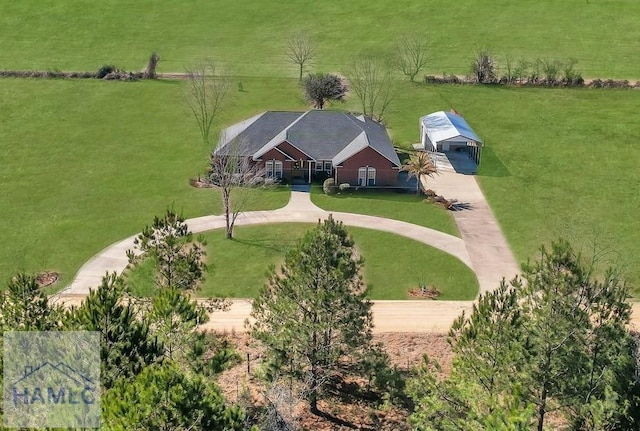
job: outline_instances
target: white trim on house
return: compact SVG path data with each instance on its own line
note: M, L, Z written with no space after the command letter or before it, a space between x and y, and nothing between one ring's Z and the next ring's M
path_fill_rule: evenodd
M277 178L279 179L283 177L283 162L278 160L266 160L265 163L265 176L268 178Z
M365 167L360 167L358 170L358 186L375 186L376 182L376 167L367 166Z
M290 145L298 150L307 156L311 160L315 160L315 159L299 148L287 141L287 133L289 129L307 115L311 111L307 111L298 117L295 121L291 122L288 126L268 142L264 146L254 153L253 158L254 160L258 160L260 157L271 149L276 147L282 143L282 142L286 142Z
M369 146L369 142L367 138L366 134L363 130L358 136L351 141L347 146L334 157L333 156L332 162L334 166L340 164L365 148Z

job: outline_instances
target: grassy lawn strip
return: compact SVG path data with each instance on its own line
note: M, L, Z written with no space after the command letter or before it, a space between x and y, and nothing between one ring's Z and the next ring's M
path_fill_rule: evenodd
M424 2L371 1L367 0L298 2L262 1L259 8L253 0L195 0L186 5L181 2L150 0L112 0L93 3L52 0L0 2L0 41L4 41L2 53L2 69L34 69L97 70L102 64L113 64L129 70L141 70L153 50L160 53L160 71L182 71L186 64L204 58L216 58L229 65L233 74L247 76L296 76L295 67L286 58L283 51L287 36L298 29L306 29L319 46L314 68L324 71L342 71L360 52L391 53L394 40L401 34L420 32L425 34L430 44L428 74L456 73L466 75L475 50L486 46L504 63L504 58L535 60L576 58L584 76L610 78L638 78L640 58L637 54L637 44L640 34L637 18L640 14L640 3L636 0L599 1L569 0L508 1L472 0L456 3L444 0L431 0L426 7Z
M440 206L426 203L423 196L417 196L412 193L398 193L369 190L348 192L330 196L324 194L321 187L312 187L311 201L319 207L328 211L357 213L394 219L408 222L438 230L455 236L459 236L455 223L449 212Z
M440 300L469 300L476 296L478 287L476 278L471 270L455 258L443 252L420 243L397 235L367 229L348 227L365 260L364 269L365 282L371 287L371 299L409 299L407 291L423 283L437 287L441 292ZM198 294L203 297L216 296L234 298L253 298L266 280L269 267L281 263L284 255L312 225L306 224L273 224L275 225L245 226L236 228L236 238L232 241L225 240L223 231L217 230L205 234L208 246L209 273ZM136 296L151 296L154 290L151 262L146 262L130 273L128 278Z

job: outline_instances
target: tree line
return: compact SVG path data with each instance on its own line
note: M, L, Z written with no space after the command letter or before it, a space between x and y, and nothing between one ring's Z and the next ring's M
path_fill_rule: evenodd
M558 425L567 430L629 430L640 420L640 382L638 378L638 343L628 328L630 318L629 287L614 267L599 272L596 259L588 260L563 239L541 250L537 259L524 265L521 275L480 296L469 315L462 314L451 327L448 337L454 356L452 369L443 376L438 363L426 357L422 366L408 373L392 368L382 346L373 342L371 303L361 274L364 262L346 228L331 217L318 223L287 253L281 266L270 268L267 281L254 300L246 331L266 350L259 374L264 380L263 401L259 407L249 402L242 405L229 404L216 384L217 374L240 359L234 348L220 337L202 332L201 325L208 320L208 312L225 310L226 302L220 299L198 304L192 297L206 273L204 242L190 233L182 218L170 210L144 228L135 241L135 248L127 253L133 267L150 258L157 290L151 299L132 298L130 279L109 273L78 307L64 308L48 300L32 275L20 274L10 279L0 297L0 325L4 331L95 331L100 334L101 381L104 429L220 429L243 430L252 428L291 430L300 429L298 405L305 401L311 414L322 415L339 387L357 382L361 389L348 395L355 398L365 393L369 404L389 403L410 413L409 426L416 430L546 430Z

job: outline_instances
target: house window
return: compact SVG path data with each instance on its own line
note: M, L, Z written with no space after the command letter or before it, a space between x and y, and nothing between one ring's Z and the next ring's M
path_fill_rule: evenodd
M323 162L321 161L317 161L315 165L315 171L318 172L322 172L323 170Z
M367 185L370 186L375 186L376 180L376 169L372 167L369 167L368 170L368 180Z
M332 162L330 161L325 161L324 164L324 171L330 173L332 169Z
M375 186L376 176L376 169L372 167L361 167L358 171L358 186Z
M270 160L265 163L266 176L269 178L278 178L278 179L282 178L283 172L283 165L282 161L274 160Z

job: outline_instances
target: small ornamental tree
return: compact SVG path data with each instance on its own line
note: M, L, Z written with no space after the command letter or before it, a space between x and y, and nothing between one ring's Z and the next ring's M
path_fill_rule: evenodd
M250 188L259 183L259 179L265 175L265 169L258 164L253 162L250 157L246 156L246 148L248 144L240 139L234 139L225 145L221 144L212 152L209 176L209 181L220 190L225 219L226 239L233 239L233 232L236 220L250 198ZM224 134L220 142L225 142Z
M334 100L343 101L347 91L339 76L332 74L317 73L308 75L303 81L303 88L305 96L309 101L313 103L316 108L323 109L327 101Z
M362 282L361 272L362 260L356 253L353 241L341 223L335 221L331 216L306 234L296 247L286 255L285 261L278 270L273 269L268 282L262 289L253 303L251 315L255 322L251 324L247 323L253 337L265 345L268 359L273 375L288 376L303 383L312 412L318 412L318 400L328 382L341 375L363 367L366 354L372 350L372 324L371 304L366 298L366 289Z

